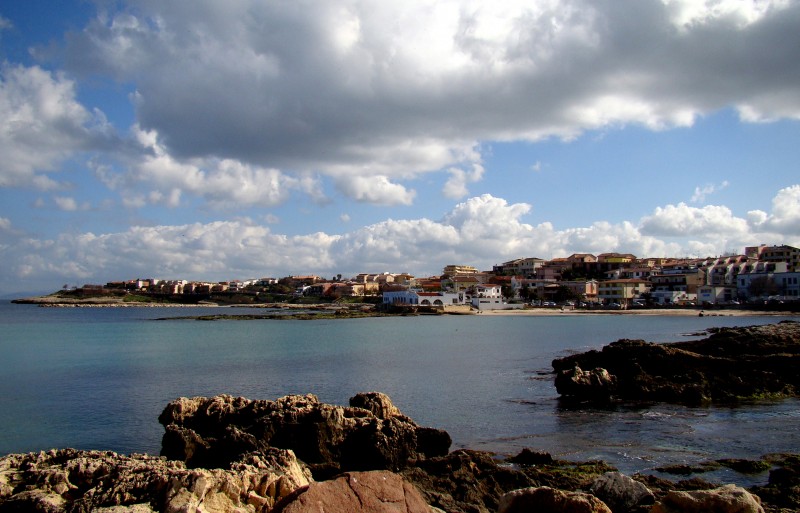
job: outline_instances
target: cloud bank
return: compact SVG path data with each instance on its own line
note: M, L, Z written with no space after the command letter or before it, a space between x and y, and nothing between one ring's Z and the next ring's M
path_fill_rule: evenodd
M783 189L776 194L771 212L749 212L746 218L737 217L725 207L709 206L698 208L683 204L660 207L637 223L597 222L588 227L555 230L551 223L527 224L522 219L532 207L523 203L513 204L488 194L467 199L436 220L426 219L387 220L336 236L320 232L297 236L281 235L248 219L176 226L133 227L124 232L100 235L88 233L61 236L54 240L37 240L13 233L13 225L6 219L0 219L0 258L16 264L0 268L0 282L54 288L65 282L79 284L142 277L221 280L313 273L327 277L339 274L349 276L361 272L410 272L417 275L438 274L444 265L457 262L488 269L494 264L513 258L532 256L547 258L581 252L628 252L641 256L714 256L730 251L741 252L746 245L788 243L799 247L800 185ZM674 240L691 226L689 241L683 244ZM783 227L794 226L794 236L786 237Z
M691 125L698 116L734 107L745 121L800 118L800 3L788 0L698 2L675 0L497 2L420 0L398 3L365 3L352 0L319 3L243 0L236 2L131 0L122 4L100 4L99 14L82 29L68 34L63 48L38 48L33 54L65 63L64 74L6 64L1 71L0 112L9 122L0 137L0 147L8 157L0 167L0 185L55 187L57 162L110 143L103 114L77 103L73 77L109 77L134 91L131 97L137 124L126 138L127 150L102 154L107 168L116 169L114 183L136 184L137 191L124 197L129 204L174 203L187 194L217 206L238 203L269 206L285 201L293 193L321 196L323 187L314 181L322 177L346 198L377 205L409 205L417 196L408 181L429 173L447 173L442 194L449 198L466 198L469 184L482 180L481 141L535 141L551 137L572 138L585 131L633 123L655 129Z

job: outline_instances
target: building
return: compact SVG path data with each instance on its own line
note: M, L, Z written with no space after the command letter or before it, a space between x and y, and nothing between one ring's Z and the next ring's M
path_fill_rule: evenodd
M745 249L745 253L749 255L756 254L759 262L774 263L786 262L789 272L793 272L800 271L800 249L789 245L771 246L762 245L757 247L749 247Z
M624 307L631 305L633 299L641 297L641 295L650 291L650 282L638 279L617 279L613 280L606 280L598 283L598 298L603 302L607 304L616 303Z
M700 305L711 304L724 304L729 303L737 299L737 290L735 286L727 285L712 285L704 285L698 288L697 296L697 300Z
M652 286L651 299L655 302L662 305L675 304L685 304L697 300L699 286L705 285L705 272L692 263L682 262L663 266L660 273L650 277L650 282Z
M518 304L509 304L505 303L502 293L502 289L501 285L487 284L476 285L474 289L474 293L471 299L471 303L472 307L478 310L521 309L524 305L520 303Z
M538 269L543 266L546 262L545 260L538 258L520 258L497 265L493 266L493 273L497 275L520 276L528 278L534 277Z
M417 306L444 307L450 305L457 305L464 304L465 298L464 294L449 293L443 292L425 292L414 290L403 290L401 291L388 291L383 293L382 299L383 305L410 306Z
M749 265L737 276L737 294L740 299L748 300L757 299L766 299L772 296L777 296L781 295L781 290L780 285L781 279L796 274L788 272L788 264L784 262L769 263L760 261L753 265Z
M478 273L478 271L475 267L464 265L458 265L453 264L445 266L443 270L443 275L449 277L453 277L467 275L473 275Z

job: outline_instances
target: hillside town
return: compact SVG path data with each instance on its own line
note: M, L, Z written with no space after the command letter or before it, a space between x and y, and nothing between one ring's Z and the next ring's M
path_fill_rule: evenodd
M183 280L140 279L85 286L80 289L84 295L116 293L149 295L189 301L193 298L226 297L230 302L247 303L311 299L329 301L356 298L385 305L438 307L467 306L479 310L556 306L621 309L644 307L730 305L771 302L788 303L800 301L800 249L786 245L774 246L760 245L746 248L742 254L705 258L638 258L633 254L610 253L598 254L579 253L549 260L532 257L520 258L497 264L490 270L482 271L470 265L445 265L440 276L416 277L406 273L363 273L346 279L339 275L329 278L313 275L297 275L280 278L263 278L209 283Z

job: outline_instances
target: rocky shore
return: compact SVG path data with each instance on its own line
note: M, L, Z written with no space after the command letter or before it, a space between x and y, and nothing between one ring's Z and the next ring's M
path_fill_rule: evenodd
M600 461L580 463L554 460L549 454L527 449L505 462L488 453L465 450L450 451L450 436L443 430L420 426L399 411L385 394L374 392L355 395L347 407L322 403L313 395L293 395L270 401L228 396L181 398L168 404L158 419L165 427L160 457L67 449L25 454L13 454L0 458L0 512L34 511L39 512L245 512L280 513L321 512L432 513L436 512L503 513L531 512L738 512L786 512L800 509L800 456L774 455L760 462L738 462L735 467L744 472L770 470L768 485L751 489L693 479L675 482L644 475L625 476Z
M708 337L701 340L660 344L625 339L609 344L599 351L594 350L553 361L553 367L557 374L555 382L557 390L564 398L576 401L605 402L618 400L627 401L658 401L694 405L713 403L730 404L745 400L768 398L797 397L800 393L800 322L784 321L771 325L712 329Z
M272 400L254 400L226 395L175 399L166 406L157 420L165 427L160 456L65 449L0 457L0 512L76 513L80 512L131 513L165 512L286 513L336 512L467 513L575 512L588 513L675 513L679 512L782 513L800 510L800 454L768 454L757 460L722 459L655 469L662 475L673 475L675 480L646 474L624 475L602 461L579 462L556 460L549 454L530 449L504 461L489 453L469 450L450 451L451 439L445 430L421 426L402 413L384 393L357 393L345 407L323 403L313 394L288 396ZM553 361L557 390L567 400L591 403L615 401L667 401L681 403L732 403L753 398L799 396L800 323L786 321L771 325L713 329L705 339L661 345L622 339L601 349ZM749 488L704 480L700 476L721 466L741 475L765 475L766 484Z

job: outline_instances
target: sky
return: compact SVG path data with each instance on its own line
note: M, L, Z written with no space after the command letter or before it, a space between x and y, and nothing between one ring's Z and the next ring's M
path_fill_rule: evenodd
M418 276L438 275L447 263L483 268L520 257L552 258L577 253L625 252L642 257L704 257L743 252L745 246L800 243L800 0L423 0L385 1L171 0L0 0L0 295L135 278L183 279L216 281L306 274L351 276L358 273L408 272Z

